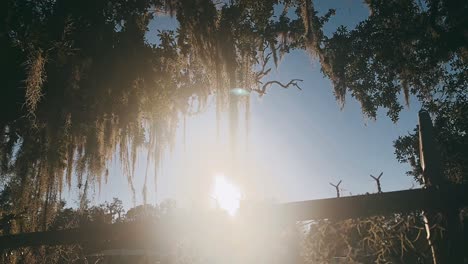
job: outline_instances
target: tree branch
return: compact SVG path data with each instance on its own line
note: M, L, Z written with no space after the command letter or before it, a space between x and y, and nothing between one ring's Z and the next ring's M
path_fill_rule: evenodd
M340 198L340 191L339 187L342 182L342 180L340 180L336 185L332 183L328 183L332 186L335 187L337 195L337 198Z
M260 71L256 73L256 75L255 77L257 82L261 82L260 80L265 76L271 71L271 68L266 69L266 67L270 59L272 53L271 52L266 55L267 56L262 55L262 67ZM261 52L264 54L264 51Z
M383 174L383 173L382 171L378 177L376 177L371 174L370 177L371 177L376 181L378 193L382 193L381 184L380 180Z
M290 88L288 87L293 86L300 90L302 90L298 83L304 81L301 79L292 79L292 80L287 83L288 84L284 84L280 82L275 80L266 82L267 83L263 84L261 88L257 89L253 89L253 91L255 91L262 95L266 94L266 89L270 87L271 85L275 84L285 89ZM262 82L259 83L262 84Z

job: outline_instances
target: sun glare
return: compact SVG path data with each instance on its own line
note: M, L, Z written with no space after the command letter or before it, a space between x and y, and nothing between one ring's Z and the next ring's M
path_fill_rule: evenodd
M237 187L231 183L227 181L226 177L222 175L216 175L212 194L217 203L218 206L232 216L236 213L240 205L241 193Z

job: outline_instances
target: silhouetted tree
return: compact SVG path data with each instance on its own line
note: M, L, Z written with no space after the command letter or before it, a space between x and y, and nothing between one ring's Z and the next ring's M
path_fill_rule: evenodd
M402 101L409 105L412 95L435 117L435 128L444 161L446 176L456 182L465 182L467 177L468 145L468 101L467 97L468 75L468 48L467 29L468 19L465 14L468 10L468 4L464 1L451 0L445 1L432 0L422 1L369 1L367 3L371 11L369 17L352 29L341 27L329 37L324 37L322 43L317 48L324 74L332 80L336 97L342 104L348 94L359 101L365 117L375 119L379 108L387 109L387 116L396 122L402 109ZM418 156L419 151L417 133L414 132L395 141L397 159L402 162L409 162L412 168L409 173L420 181L421 174Z

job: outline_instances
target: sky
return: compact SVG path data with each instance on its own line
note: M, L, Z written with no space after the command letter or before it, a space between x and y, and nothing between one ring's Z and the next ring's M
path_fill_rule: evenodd
M277 69L272 70L269 78L285 82L293 78L303 79L302 90L272 87L265 96L251 95L249 131L245 134L245 123L241 115L235 153L231 151L229 142L228 117L226 112L221 123L221 134L217 137L215 107L214 103L204 112L186 119L184 144L184 126L180 124L176 137L176 144L171 152L165 154L158 174L157 191L153 189L154 182L149 182L149 202L160 202L166 199L175 199L180 206L208 206L212 203L211 188L216 175L222 174L241 189L243 199L285 202L335 197L335 189L328 184L342 180L342 196L376 192L375 182L370 178L370 174L377 175L382 172L382 188L384 192L411 188L417 186L406 173L410 165L398 163L394 154L393 142L396 138L413 130L417 123L418 102L414 101L401 112L400 120L395 124L385 115L385 111L379 111L376 121L365 119L361 112L359 103L349 96L342 110L335 99L330 80L323 77L318 62L302 51L295 51L284 57ZM332 7L337 8L336 14L324 28L328 34L341 25L353 27L370 13L361 1L341 0L317 0L314 5L322 13ZM96 202L111 201L113 197L120 197L127 209L133 206L129 187L118 163L114 162L110 170L109 182L93 193ZM139 159L134 180L136 191L136 205L143 202L141 193L146 162L146 155L142 152ZM151 41L157 29L171 29L175 27L174 19L163 17L151 22L147 40Z

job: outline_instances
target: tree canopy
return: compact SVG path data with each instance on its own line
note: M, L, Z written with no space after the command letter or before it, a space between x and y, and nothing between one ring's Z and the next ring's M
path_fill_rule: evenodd
M47 211L53 212L65 184L70 188L74 177L84 197L89 186L108 179L107 164L114 156L118 157L131 185L138 149L144 146L148 151L148 160L153 159L156 166L163 151L171 145L180 117L203 109L209 97L214 95L218 112L230 110L231 131L234 135L239 106L248 107L249 99L233 95L230 91L238 86L262 96L272 84L285 88L298 86L299 80L283 83L275 81L264 82L264 78L282 57L294 49L304 50L320 61L322 71L332 82L337 100L343 104L348 94L360 102L364 116L375 120L379 109L385 109L389 118L396 122L403 107L414 96L435 115L446 151L444 156L452 169L466 178L467 142L467 20L468 2L455 0L441 1L437 0L415 1L406 0L366 1L371 12L369 17L351 29L342 26L330 35L323 33L323 27L335 13L334 9L319 13L311 0L270 0L266 1L236 0L225 2L206 0L135 0L125 1L8 0L0 2L0 76L4 86L0 100L0 171L3 181L14 190L16 214L25 211L32 215L30 229L35 230L49 221ZM173 15L178 21L177 31L158 31L156 45L146 41L150 22L160 15ZM408 161L417 169L415 135L409 135L396 141L398 159ZM37 218L41 210L46 212L42 220ZM288 10L295 11L297 16L290 16Z
M1 154L1 174L16 191L19 211L26 206L37 209L58 200L64 182L70 187L74 174L79 187L85 193L89 185L102 182L101 176L107 177L107 163L117 153L131 187L138 147L148 148L148 160L154 159L156 167L162 151L170 145L180 116L203 107L208 97L215 94L218 112L227 107L234 113L230 116L235 122L237 104L248 104L248 100L235 97L229 92L234 86L263 93L271 83L262 85L261 78L267 74L265 50L275 43L281 27L288 27L289 21L277 22L270 20L273 10L274 1L262 3L243 1L220 6L210 1L2 1L2 19L0 23L1 76L6 86L0 102L2 114L0 122ZM177 31L158 32L158 44L150 44L145 40L150 20L162 12L175 15L179 24ZM265 66L257 70L259 64Z

